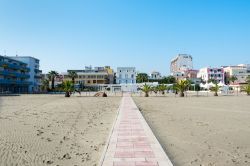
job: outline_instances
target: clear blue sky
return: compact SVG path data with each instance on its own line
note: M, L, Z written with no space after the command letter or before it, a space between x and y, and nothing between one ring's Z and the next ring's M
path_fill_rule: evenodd
M5 49L8 56L15 56L16 50L19 55L38 57L41 61L41 69L45 71L52 70L56 70L62 72L68 69L80 69L87 65L98 66L109 65L115 68L118 66L136 66L139 71L149 72L156 69L164 74L169 74L169 63L172 58L179 53L185 53L193 55L195 68L243 63L250 63L250 0L98 0L4 0L0 0L0 54L4 54Z

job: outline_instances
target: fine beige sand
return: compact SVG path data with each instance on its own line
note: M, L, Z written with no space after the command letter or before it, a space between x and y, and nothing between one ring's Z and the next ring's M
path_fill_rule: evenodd
M116 117L117 111L120 103L121 97L96 98L92 97L78 97L74 96L70 98L66 98L62 95L24 95L13 97L0 97L0 166L42 166L46 165L61 166L97 166L102 154L113 123Z
M237 96L233 97L229 96L224 97L190 97L186 98L164 97L151 97L147 98L141 97L134 97L135 101L141 110L144 116L162 145L168 155L175 166L246 166L250 166L250 97Z

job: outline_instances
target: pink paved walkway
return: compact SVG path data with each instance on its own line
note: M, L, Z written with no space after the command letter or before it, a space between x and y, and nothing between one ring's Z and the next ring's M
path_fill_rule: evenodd
M119 109L119 113L116 121L111 135L109 141L106 151L102 158L100 166L172 166L172 164L168 157L164 151L148 125L138 109L133 100L129 95L127 95L121 99L122 101Z

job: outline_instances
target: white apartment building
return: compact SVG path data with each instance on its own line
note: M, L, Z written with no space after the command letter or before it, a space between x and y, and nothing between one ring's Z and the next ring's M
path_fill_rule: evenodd
M119 67L117 68L116 77L116 84L136 84L136 68L134 67Z
M161 73L156 71L155 71L151 72L151 73L149 77L149 79L154 80L162 79Z
M29 93L38 92L40 92L41 88L41 84L42 72L39 68L40 67L39 63L39 59L33 57L27 56L14 56L9 58L20 61L27 64L27 67L31 69L30 70L28 73L30 76L28 80L28 81L32 83L30 84L28 89Z
M200 69L197 75L197 78L200 78L207 83L208 83L208 81L212 79L218 82L216 83L219 83L220 82L224 84L225 83L225 79L224 70L223 68L214 68L206 67L201 69Z
M249 75L250 77L250 65L240 64L241 65L233 66L224 67L225 76L228 84L229 82L229 78L233 76L234 76L238 79L236 80L235 80L234 84L241 84L246 82L246 79Z
M173 76L174 74L175 73L179 73L187 71L185 70L189 70L193 69L193 59L191 55L185 54L179 54L178 56L171 60L170 71Z

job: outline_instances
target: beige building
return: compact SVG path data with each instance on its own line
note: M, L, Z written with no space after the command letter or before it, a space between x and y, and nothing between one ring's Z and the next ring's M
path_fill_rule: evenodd
M246 79L249 75L250 77L250 65L246 65L243 64L235 66L230 66L224 67L225 76L226 78L226 82L229 83L229 78L233 76L234 76L238 79L232 84L242 84L246 82Z
M171 60L170 69L171 74L174 75L176 74L174 73L181 73L187 71L185 70L189 70L193 69L193 59L191 55L185 54L179 54L178 56Z
M83 70L68 70L68 72L73 71L77 73L77 78L75 78L75 84L81 84L85 86L91 86L101 84L113 84L114 82L114 74L113 69L112 69L108 66L104 66L106 67L94 67L96 68L89 67L85 67L85 69ZM68 75L68 73L63 73L63 80L71 80L71 79Z

